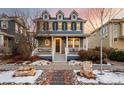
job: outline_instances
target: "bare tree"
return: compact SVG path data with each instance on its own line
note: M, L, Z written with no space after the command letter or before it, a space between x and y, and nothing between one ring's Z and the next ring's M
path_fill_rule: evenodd
M24 26L28 28L25 30L26 36L19 35L18 40L19 38L19 42L18 45L19 49L18 49L22 54L25 58L29 56L34 48L36 44L35 39L34 40L36 33L36 26L33 21L34 21L35 18L38 17L41 11L41 9L26 9L16 8L12 9L9 9L9 11L12 11L8 14L13 16L17 17L15 16L22 18L21 22L22 21ZM33 34L30 34L31 33Z
M86 16L85 16L89 22L89 23L95 31L98 27L102 26L103 26L104 23L111 20L112 19L118 15L123 9L119 9L107 8L95 8L93 9L88 9ZM100 62L101 66L100 71L101 69L101 74L103 74L102 69L103 69L102 64L102 60L103 62L102 57L102 48L103 44L102 46L103 38L103 27L102 27L100 33Z

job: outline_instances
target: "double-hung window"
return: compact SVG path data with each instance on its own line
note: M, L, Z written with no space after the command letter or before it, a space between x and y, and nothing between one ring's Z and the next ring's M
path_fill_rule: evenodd
M68 41L68 47L71 48L79 48L80 44L80 39L78 38L69 38Z
M62 30L65 30L63 31L67 30L67 24L68 23L64 22L62 24Z
M53 22L53 30L56 30L54 31L58 30L58 23L57 22Z
M71 26L71 30L74 31L76 30L76 22L72 22Z

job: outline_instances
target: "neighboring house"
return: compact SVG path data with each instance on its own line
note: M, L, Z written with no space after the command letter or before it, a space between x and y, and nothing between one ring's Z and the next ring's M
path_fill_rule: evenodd
M91 33L88 39L89 41L89 48L93 48L101 46L100 45L100 33L102 30L103 28L103 47L112 48L118 49L120 50L124 50L124 19L112 19L112 20L106 23L102 26L97 29Z
M12 17L5 15L7 14L2 13L4 14L0 15L0 47L1 51L0 51L1 53L0 54L4 54L2 53L8 54L12 54L12 52L13 52L15 48L15 44L18 43L19 34L20 35L26 35L26 34L25 30L26 32L26 27L25 27L23 22L21 18L16 16L10 16Z
M64 13L60 10L56 13L56 17L51 17L51 15L46 11L42 12L42 16L41 17L34 20L37 26L37 35L36 37L38 41L38 48L34 50L32 54L34 55L38 55L45 59L52 60L53 62L58 61L65 62L72 59L79 59L78 52L78 51L83 49L85 50L89 49L88 48L87 34L84 33L84 26L86 22L86 20L79 18L79 17L78 13L74 10L71 12L69 17L65 17Z

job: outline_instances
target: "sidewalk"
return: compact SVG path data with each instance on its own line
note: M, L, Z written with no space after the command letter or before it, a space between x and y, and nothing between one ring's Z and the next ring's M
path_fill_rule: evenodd
M14 70L21 66L33 66L35 69L40 70L79 70L81 66L75 65L76 66L70 65L66 62L53 62L52 64L48 65L43 65L45 66L41 65L18 65L10 64L12 65L8 64L4 65L0 65L0 70ZM106 70L109 70L111 67L112 66L104 65L103 64L103 68ZM93 69L100 69L100 65L93 65Z

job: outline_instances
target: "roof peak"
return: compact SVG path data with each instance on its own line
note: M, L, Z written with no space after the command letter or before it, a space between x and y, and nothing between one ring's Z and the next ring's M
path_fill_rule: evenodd
M79 15L76 10L72 10L72 13L71 11L70 15L75 14L78 16Z
M63 13L60 9L56 14L57 16L60 12L60 14L64 15L64 11Z

